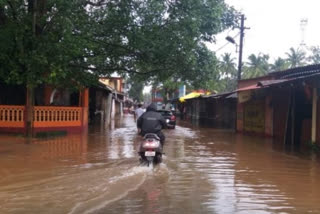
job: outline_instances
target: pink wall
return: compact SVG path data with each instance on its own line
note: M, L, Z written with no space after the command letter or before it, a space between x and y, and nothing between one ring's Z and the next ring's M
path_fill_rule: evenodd
M252 79L247 79L238 81L238 88L242 88L247 87L252 85L256 85L258 82L266 80L270 80L274 78L271 76L263 76L265 77L261 77Z

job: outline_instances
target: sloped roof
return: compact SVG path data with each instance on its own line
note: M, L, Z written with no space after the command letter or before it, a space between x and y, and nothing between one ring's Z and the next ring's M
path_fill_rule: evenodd
M235 89L235 92L245 91L250 90L254 90L262 88L260 85L259 87L257 83L254 84L249 86L248 86L240 88L239 87L236 91Z
M271 87L295 83L296 82L305 80L309 79L318 78L320 77L320 72L314 72L312 73L308 73L308 75L303 75L293 78L287 79L269 80L264 81L260 81L255 84L251 85L247 87L240 88L235 91L239 92L240 91L253 90Z
M230 95L236 94L236 92L234 91L230 91L232 92L225 92L216 94L208 95L201 95L201 98L213 98L217 99L222 98L235 98Z
M276 77L276 79L285 79L294 78L300 76L306 76L317 73L320 73L320 64L312 64L314 65L300 66L302 67L291 68L286 70L274 72L269 73L268 75L271 75Z
M99 81L98 86L99 88L109 91L109 92L113 92L115 90L113 88L107 85L102 83L102 82Z

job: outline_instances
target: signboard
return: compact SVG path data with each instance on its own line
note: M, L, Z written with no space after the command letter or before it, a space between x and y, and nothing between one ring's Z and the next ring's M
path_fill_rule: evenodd
M248 91L244 91L238 92L238 101L239 103L243 103L248 101L250 100L252 96L252 91L250 90L246 90Z
M264 133L265 129L265 107L264 100L260 100L262 101L253 101L245 104L244 109L244 130L249 132Z

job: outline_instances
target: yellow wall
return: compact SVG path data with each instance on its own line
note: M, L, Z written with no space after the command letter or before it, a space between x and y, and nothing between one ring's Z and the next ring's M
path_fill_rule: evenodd
M265 104L264 100L259 101L255 100L257 101L251 101L246 103L244 107L244 130L248 132L263 133L265 132Z
M121 80L119 79L100 79L100 80L102 83L111 87L114 89L115 89L120 92L121 92Z

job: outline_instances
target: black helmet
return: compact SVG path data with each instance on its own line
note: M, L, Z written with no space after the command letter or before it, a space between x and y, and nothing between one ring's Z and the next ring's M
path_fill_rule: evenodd
M156 104L152 103L147 107L147 109L145 110L150 111L156 111L157 109L157 108Z

